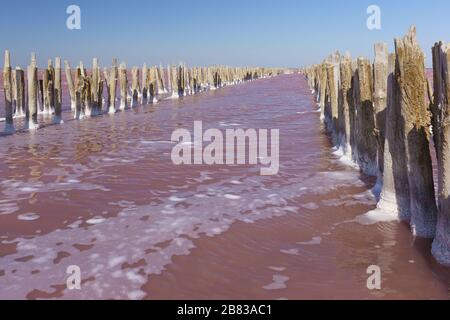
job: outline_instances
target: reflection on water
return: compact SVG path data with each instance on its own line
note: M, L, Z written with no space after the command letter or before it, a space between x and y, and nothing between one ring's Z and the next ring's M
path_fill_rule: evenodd
M363 299L390 298L448 298L449 272L434 263L429 253L429 242L413 239L406 225L395 223L385 223L369 226L358 225L355 218L375 207L375 200L369 190L375 182L343 164L333 155L304 80L298 75L287 75L213 91L201 95L139 108L126 112L46 127L33 134L21 133L0 139L0 298L91 298L98 299L229 298L246 299L352 298ZM174 166L171 162L171 133L178 128L192 129L195 120L203 121L204 128L251 128L280 129L280 174L272 177L260 176L258 166ZM372 292L366 288L367 267L375 264L381 267L383 274L382 291ZM82 273L82 291L66 290L66 268L71 265L79 265Z

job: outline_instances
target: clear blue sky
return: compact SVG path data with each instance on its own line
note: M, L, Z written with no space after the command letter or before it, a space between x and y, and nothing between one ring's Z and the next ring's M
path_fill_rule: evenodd
M436 40L450 40L450 2L446 0L420 1L393 0L347 0L343 1L327 0L208 0L70 0L14 0L1 3L4 7L0 11L0 50L11 49L13 64L25 66L28 62L30 51L36 51L40 66L50 57L60 56L74 63L83 60L89 66L92 57L98 56L103 64L109 64L113 56L132 65L186 62L191 65L225 64L230 65L299 66L316 62L335 49L351 52L353 56L372 56L372 44L377 41L386 41L393 49L393 38L402 36L411 24L417 25L419 40L427 55L427 65L430 64L430 48ZM66 8L71 4L80 5L82 13L82 30L72 32L66 28ZM382 12L382 31L369 31L366 27L366 8L372 4L380 5Z

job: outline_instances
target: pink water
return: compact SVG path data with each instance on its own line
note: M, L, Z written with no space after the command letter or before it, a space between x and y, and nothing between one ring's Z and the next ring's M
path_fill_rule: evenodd
M44 128L33 134L20 133L0 139L0 298L183 299L449 299L449 271L437 265L429 254L430 242L412 238L408 225L394 222L363 227L354 218L374 208L376 203L370 190L374 182L343 163L333 154L306 83L299 75L286 75L271 79L265 79L123 112ZM250 128L280 129L280 174L272 177L259 176L259 166L174 166L170 160L172 131L177 128L192 129L195 120L203 120L204 129ZM66 268L71 265L80 266L82 276L82 289L71 291L66 288ZM371 265L379 265L382 271L382 290L368 291L366 270ZM64 112L65 121L70 119L70 113Z

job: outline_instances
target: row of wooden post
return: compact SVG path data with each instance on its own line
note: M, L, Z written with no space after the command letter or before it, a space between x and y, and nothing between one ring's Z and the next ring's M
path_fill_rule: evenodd
M375 44L375 59L373 63L363 57L352 61L349 55L341 56L337 53L333 54L321 64L312 66L303 70L313 91L316 95L323 119L336 147L342 151L343 156L350 158L359 165L361 171L369 175L377 176L377 186L380 196L377 210L373 211L374 218L390 216L410 223L412 231L416 236L433 239L432 253L439 263L450 266L450 164L449 123L450 75L448 69L450 61L450 46L439 42L432 48L433 64L433 84L427 77L425 66L425 56L416 39L416 30L413 26L404 38L395 40L395 52L389 55L387 43ZM437 198L434 183L432 157L430 146L430 139L433 139L437 161Z
M143 68L134 67L129 71L124 63L118 64L115 58L111 67L101 70L99 60L94 58L92 64L92 69L88 72L81 61L74 74L69 63L65 60L64 67L71 107L75 119L80 119L105 113L113 113L142 104L148 104L157 102L159 98L163 98L169 94L171 98L176 98L247 81L282 74L284 69L262 68L209 67L189 68L184 64L177 66L169 66L166 71L162 66L149 68L144 64ZM5 100L5 131L11 133L15 131L14 118L25 116L25 129L31 130L39 128L37 113L52 114L54 123L62 123L63 94L62 81L62 66L60 58L56 58L53 67L53 61L49 59L47 68L39 73L35 54L32 54L31 61L26 73L19 67L12 71L10 53L6 50L3 73ZM120 101L118 111L116 107L116 98ZM132 76L129 84L128 76Z

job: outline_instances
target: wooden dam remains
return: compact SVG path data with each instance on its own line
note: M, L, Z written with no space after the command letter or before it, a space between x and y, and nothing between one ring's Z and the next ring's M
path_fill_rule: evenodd
M436 43L432 49L433 65L433 80L428 79L425 67L425 56L416 39L416 28L412 27L404 38L395 40L395 52L390 54L386 43L377 43L374 47L375 56L373 64L366 58L351 59L349 54L342 56L338 53L331 54L323 63L305 68L303 72L316 96L322 119L335 147L339 149L341 155L357 164L363 173L378 177L374 192L379 195L378 208L365 216L373 221L400 220L409 223L414 236L433 239L432 252L437 262L450 267L450 167L449 122L450 76L448 68L450 61L450 46L441 42ZM437 159L435 169L433 165L433 158ZM433 169L438 173L433 175Z
M145 63L142 68L134 67L128 70L125 62L118 64L117 59L113 60L110 68L101 69L99 59L93 58L91 70L86 69L82 61L73 71L68 61L64 61L64 66L59 56L55 60L49 59L47 67L42 70L38 68L36 55L32 52L30 64L25 71L21 67L12 68L10 52L6 50L3 71L3 84L5 103L5 134L11 134L17 131L33 131L40 127L39 115L52 118L51 122L55 124L63 124L63 79L67 85L67 92L70 97L70 115L65 118L72 118L77 120L104 114L111 114L142 105L154 104L161 100L178 98L262 78L274 76L284 73L284 69L248 67L241 68L221 66L189 68L183 63L165 68L161 66L148 67ZM23 126L19 129L15 121L23 117Z

